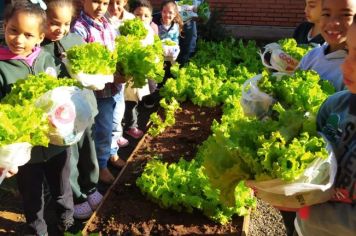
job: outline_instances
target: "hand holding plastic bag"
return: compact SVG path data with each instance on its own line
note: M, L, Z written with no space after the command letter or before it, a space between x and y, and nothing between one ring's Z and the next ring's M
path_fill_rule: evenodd
M297 209L316 204L322 203L330 200L333 193L333 189L332 187L334 183L337 170L337 164L334 153L331 151L331 147L328 145L329 155L328 159L323 159L319 158L314 160L305 170L303 174L296 180L292 182L286 182L282 180L276 179L265 181L248 181L248 185L252 187L255 191L255 195L259 198L278 208L288 209Z
M71 145L79 141L87 127L93 123L94 119L98 112L95 96L91 90L84 89L82 90L76 87L64 87L59 87L48 92L41 96L36 102L36 106L40 107L45 110L48 115L50 124L49 138L51 144L62 146Z
M180 48L178 44L173 41L169 39L163 39L162 42L164 58L165 61L175 62L179 54L180 50Z
M31 156L31 152L32 146L30 143L24 142L22 143L16 143L7 145L0 147L0 167L1 171L0 180L0 185L6 176L7 177L10 176L16 172L18 166L21 166L25 164L30 160Z

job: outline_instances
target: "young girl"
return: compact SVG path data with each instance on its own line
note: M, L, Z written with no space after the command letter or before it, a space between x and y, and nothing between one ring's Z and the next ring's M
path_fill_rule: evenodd
M299 69L306 70L314 69L318 73L323 80L327 80L335 87L336 91L340 91L344 89L344 85L340 68L340 66L343 62L347 54L345 49L346 43L346 34L348 29L352 23L354 14L356 13L356 0L322 0L322 12L320 20L321 34L327 43L310 51L301 61Z
M122 92L120 92L121 98L117 99L113 117L112 147L118 146L120 149L129 145L129 141L123 137L123 130L121 122L124 116L125 111L124 88L124 84L119 84L122 88ZM118 35L119 33L119 28L125 20L134 19L135 17L133 14L125 10L125 7L127 7L128 0L110 0L109 6L107 11L106 16L110 23L115 29Z
M99 174L99 170L94 141L92 137L92 126L86 130L86 131L79 143L71 146L70 149L71 159L70 157L71 173L70 182L72 187L74 202L74 218L81 219L89 218L93 212L97 208L103 196L97 191L97 186ZM84 42L81 37L76 34L69 32L71 22L75 9L72 0L49 0L47 3L47 23L45 39L41 45L42 48L54 56L61 59L65 57L65 52L73 46L83 44ZM81 151L79 156L79 150Z
M301 220L298 214L295 222L296 230L299 235L323 235L327 236L338 235L355 235L356 231L356 209L355 205L356 201L355 187L356 179L356 84L356 39L356 25L354 22L347 34L347 43L349 50L348 55L341 67L344 75L344 82L348 90L342 91L335 94L327 99L320 109L317 117L317 121L318 130L324 134L333 147L338 164L338 170L334 186L334 195L330 201L322 204L311 206L309 210L309 218Z
M170 39L178 44L179 44L179 37L183 27L183 23L178 11L178 8L174 0L165 0L161 5L161 18L159 22L157 22L159 32L159 36L161 40L166 39Z
M306 0L305 13L306 19L307 21L302 23L296 28L294 32L293 37L297 42L299 44L312 44L321 45L325 42L321 34L320 22L321 12L321 8L322 0Z
M25 1L21 1L8 6L4 18L5 40L7 47L0 48L0 81L2 81L0 87L0 99L4 97L11 89L12 84L19 80L27 77L29 73L36 74L43 72L49 73L53 76L63 77L67 75L65 68L62 63L48 53L43 51L38 46L44 38L46 25L46 14L44 8L47 6L41 1L36 4ZM69 158L65 147L61 147L51 145L47 148L38 146L32 148L31 159L27 164L18 168L17 181L18 187L23 199L24 212L28 228L26 234L47 235L47 227L44 217L44 198L43 193L44 179L46 178L52 197L56 203L58 219L59 219L58 227L62 230L68 230L73 224L73 198L69 180L70 172Z
M117 85L116 87L114 83L107 83L104 89L99 91L94 91L97 99L99 113L95 118L95 128L94 137L98 161L99 163L99 179L105 183L110 184L114 181L114 177L108 169L107 166L109 160L116 167L120 168L125 165L125 162L117 156L118 146L112 147L113 115L117 100L122 98L122 92L123 86ZM85 42L97 42L101 43L111 50L114 50L116 33L104 16L107 10L109 4L109 0L83 0L83 10L73 26L72 30L83 38ZM120 77L116 77L117 80Z

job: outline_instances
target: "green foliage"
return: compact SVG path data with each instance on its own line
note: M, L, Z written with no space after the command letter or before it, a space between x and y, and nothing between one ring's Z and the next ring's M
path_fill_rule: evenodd
M199 18L200 18L204 21L202 22L207 22L209 19L210 13L210 9L209 5L205 0L203 3L198 6L197 15L198 13Z
M252 196L250 190L241 182L235 189L236 201L233 207L228 207L221 204L220 200L220 193L218 189L213 188L204 172L204 167L202 167L198 160L193 160L189 162L182 159L178 162L169 165L158 160L153 160L148 162L142 175L137 179L136 184L148 197L162 206L162 207L191 212L195 209L201 210L206 216L213 220L222 224L228 223L234 214L243 215L247 215L249 206L256 206L255 200Z
M162 133L166 128L175 124L175 114L176 112L181 110L181 109L178 102L173 98L172 98L170 103L167 103L166 99L162 98L160 102L160 106L164 109L165 116L165 120L163 121L159 115L155 112L150 115L150 121L153 123L148 131L149 134L155 137Z
M22 105L18 105L0 104L0 146L11 144L13 143L26 142L30 143L35 146L48 146L49 140L47 136L48 130L49 129L48 124L47 117L42 110L30 104Z
M147 36L148 32L148 31L145 27L143 21L137 18L133 18L135 19L125 20L123 23L119 28L119 31L122 36L130 36L128 35L134 36L141 40L145 38Z
M313 47L309 45L298 45L295 39L291 38L285 38L287 39L282 39L278 41L278 43L281 47L284 52L285 52L293 58L299 61L301 60L303 56L307 54Z
M117 65L118 71L124 75L128 78L132 78L133 82L133 87L138 88L144 86L147 82L147 78L153 79L157 82L161 82L163 78L164 74L163 63L163 54L162 43L156 35L155 37L154 44L152 45L143 46L139 38L135 36L129 35L127 36L120 36L116 38L116 47Z
M113 53L103 45L97 42L92 42L94 43L90 43L79 45L74 46L66 51L67 58L70 64L71 73L76 74L80 73L93 74L101 74L108 75L113 74L116 70L116 62L117 58L115 53Z
M82 87L79 82L73 79L65 78L58 79L44 73L40 73L39 75L30 75L25 79L19 80L13 85L10 93L6 95L2 101L2 103L8 103L6 104L17 105L15 104L22 105L33 104L37 99L45 93L57 87L64 86L73 86Z

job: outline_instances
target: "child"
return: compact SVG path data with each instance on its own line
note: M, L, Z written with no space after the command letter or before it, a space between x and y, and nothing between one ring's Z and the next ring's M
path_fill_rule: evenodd
M161 7L161 18L159 22L156 22L158 26L158 28L159 36L161 40L166 39L170 39L178 44L179 44L179 37L183 27L183 23L178 11L178 8L174 0L166 0L162 2Z
M147 0L138 0L132 2L131 8L136 18L138 18L142 20L145 24L150 26L149 30L150 29L154 35L158 35L158 26L152 20L152 15L153 9L151 3ZM157 88L157 84L154 80L148 79L148 82L150 94L142 97L142 101L143 101L145 107L149 109L154 107L155 105L155 97L157 97L158 93Z
M321 204L311 206L309 210L309 218L301 220L298 214L295 222L296 230L299 235L323 235L327 236L336 235L355 235L356 231L356 209L355 205L356 199L355 189L356 175L356 78L356 39L356 25L354 22L347 34L347 44L349 49L349 53L341 67L344 77L344 83L348 89L337 93L327 99L320 109L317 118L317 124L318 128L325 136L332 146L338 163L338 170L334 187L335 191L331 201Z
M118 147L111 147L112 141L113 119L113 113L118 99L121 99L122 95L120 92L123 88L122 86L117 86L113 83L107 83L104 89L99 91L94 91L97 99L99 113L95 118L95 128L94 137L98 161L99 163L99 178L103 183L110 184L114 181L114 177L108 169L107 166L109 160L114 167L120 168L124 166L125 162L117 156ZM100 42L111 50L114 50L116 33L104 16L107 10L109 4L109 0L83 0L83 10L73 26L72 30L83 38L85 42ZM115 77L116 81L120 77Z
M41 72L50 73L52 76L63 77L67 75L65 68L62 63L46 52L45 52L38 46L44 38L46 23L46 13L44 9L46 6L41 0L36 4L26 1L21 1L10 5L6 10L4 18L5 40L7 47L0 48L0 76L1 86L0 98L3 98L11 89L11 85L20 79L26 78L30 74L37 74ZM44 217L44 198L43 189L45 177L49 186L52 197L56 202L58 221L59 219L58 228L61 230L67 230L74 224L73 215L73 198L69 180L70 172L69 158L65 147L61 147L51 145L47 148L38 146L32 148L31 159L26 165L18 167L17 181L18 187L23 199L24 212L27 225L26 234L47 235L47 227Z
M74 203L74 218L79 219L86 219L90 217L93 212L97 207L102 199L102 195L97 191L97 186L99 174L99 170L94 141L92 137L92 127L88 127L82 139L78 143L70 147L70 157L71 174L70 181L73 193ZM70 32L70 26L75 10L72 0L49 0L47 3L47 28L45 36L45 40L41 43L42 48L54 56L61 59L65 57L65 52L73 46L83 44L84 42L81 37L76 34ZM79 148L81 152L79 156Z
M129 145L129 141L123 137L123 129L121 124L125 111L124 88L124 84L119 84L124 89L120 90L120 99L117 99L113 117L112 147L118 146L120 149ZM106 17L114 28L116 29L117 34L119 34L119 28L125 20L134 19L135 17L133 14L125 10L126 5L127 7L128 0L110 0L109 6L106 15Z
M182 30L183 24L182 20L179 14L177 5L176 5L175 1L171 0L164 0L161 5L161 15L160 19L155 22L158 26L160 40L169 39L175 42L179 45L179 37ZM170 61L165 61L164 65L165 73L164 78L162 82L158 84L158 88L162 87L168 78L172 77L170 70L171 66L172 65Z
M356 7L355 0L322 0L322 14L320 19L321 33L327 43L310 51L300 62L300 69L305 70L311 69L317 71L322 80L327 80L334 86L336 91L340 91L344 89L344 85L340 68L339 68L347 54L345 49L346 43L346 33L352 22L352 18L356 11Z
M105 16L116 30L122 25L123 21L131 19L133 19L136 17L131 13L124 9L127 6L128 0L110 0L108 10Z
M297 42L299 44L310 44L321 45L325 42L321 34L320 24L321 10L322 0L306 0L305 12L306 18L307 21L302 23L296 28L294 32L293 37Z
M149 24L150 25L152 29L154 34L158 35L158 26L152 21L152 17L153 9L151 3L147 0L138 0L132 2L131 7L132 11L136 18L138 18L142 20L145 24Z

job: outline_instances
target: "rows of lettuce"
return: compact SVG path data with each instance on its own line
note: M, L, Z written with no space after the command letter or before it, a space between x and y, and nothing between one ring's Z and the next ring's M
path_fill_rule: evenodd
M174 122L174 111L180 107L177 102L191 101L196 105L209 107L222 106L223 114L220 122L214 121L212 127L212 134L199 148L194 161L186 162L183 155L179 162L169 165L156 158L148 163L141 177L136 182L143 193L163 207L190 211L198 208L209 218L222 224L229 222L235 214L242 216L247 214L249 208L255 207L256 203L250 188L246 187L244 180L266 180L278 178L288 182L296 179L315 158L327 158L328 154L325 148L325 142L316 134L316 114L321 104L333 90L329 84L320 81L319 77L314 71L297 71L292 75L276 76L264 69L259 54L259 49L253 41L246 42L232 40L218 43L208 42L200 42L198 46L199 50L189 64L183 68L173 67L172 71L176 78L167 80L166 84L160 93L164 98L163 104L167 113L168 121L153 114L153 126L150 131L152 135L157 135ZM241 105L244 95L250 88L245 84L261 72L256 84L261 91L269 95L272 101L267 111L261 116L257 114L246 116ZM308 49L298 48L292 40L279 41L286 51L300 58Z

